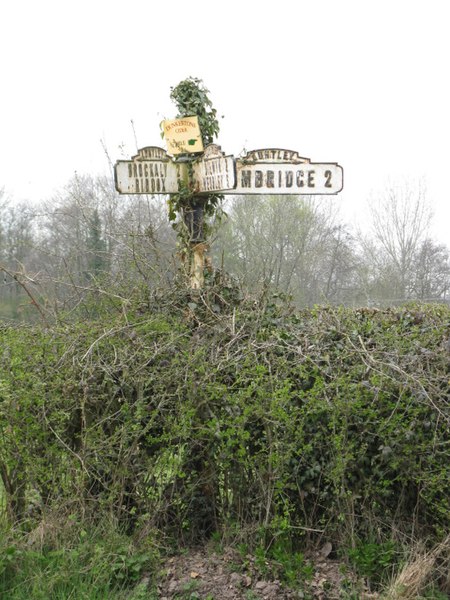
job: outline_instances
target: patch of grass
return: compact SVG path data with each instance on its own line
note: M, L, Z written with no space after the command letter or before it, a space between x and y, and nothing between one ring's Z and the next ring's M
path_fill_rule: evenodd
M81 536L78 543L64 548L60 547L31 549L23 543L5 545L0 548L0 598L11 600L49 600L66 600L75 598L79 600L120 600L124 598L136 600L150 599L148 587L156 561L155 555L150 551L140 551L133 547L130 539L115 533L107 537L99 537L95 534Z
M193 580L185 584L183 591L175 596L173 600L200 600L200 596L198 592L197 592L199 585L198 581Z
M359 575L365 578L372 584L379 585L382 580L386 579L392 570L397 560L397 552L395 544L391 540L383 543L368 542L360 543L354 549L350 549L348 553L350 561L355 568Z
M450 582L448 578L448 560L450 556L450 534L444 540L427 551L423 548L419 546L412 552L408 560L399 571L388 589L388 597L393 600L415 600L419 598L434 600L443 600L448 598L448 594L441 593L435 583L436 576L441 579L447 580L447 587ZM441 563L446 566L441 567Z
M303 553L294 551L289 545L282 542L277 542L267 550L262 547L255 548L255 565L261 574L275 579L279 579L290 586L297 586L304 583L312 578L314 569L305 559Z

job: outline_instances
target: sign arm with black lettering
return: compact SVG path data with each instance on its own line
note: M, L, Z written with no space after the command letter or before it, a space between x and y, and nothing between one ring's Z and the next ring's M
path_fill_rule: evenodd
M220 146L215 144L211 144L207 146L203 155L193 163L193 186L196 194L204 194L231 193L234 189L236 184L235 161L233 156L226 156L221 150Z
M210 144L205 150L202 156L192 163L192 181L193 193L200 195L207 195L215 193L239 195L251 194L278 195L321 195L336 194L343 190L343 168L336 163L313 163L309 159L301 157L295 151L271 148L251 151L241 158L236 159L232 156L226 156L217 144ZM115 183L117 191L122 194L174 194L179 192L179 180L187 181L187 163L173 160L161 147L147 147L142 149L130 161L117 161L115 168Z
M231 193L240 194L259 194L270 195L274 194L311 195L338 194L343 188L343 169L336 163L312 163L309 159L303 158L293 151L278 149L264 149L249 152L245 157L236 160L236 188Z
M122 194L173 194L179 191L179 180L185 178L186 165L182 163L175 163L163 148L151 146L139 150L137 155L132 157L130 161L124 160L117 161L114 169L116 190Z

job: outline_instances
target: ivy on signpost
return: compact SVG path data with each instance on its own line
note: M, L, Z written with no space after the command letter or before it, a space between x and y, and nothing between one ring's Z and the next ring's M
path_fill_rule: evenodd
M196 193L193 175L193 167L198 158L198 154L181 151L175 159L176 162L185 163L187 168L187 176L183 181L179 180L178 185L178 192L170 195L169 200L169 218L177 231L181 245L181 254L186 257L189 264L192 288L201 288L203 284L204 270L204 254L207 248L206 239L210 232L207 219L216 216L220 203L223 198L221 194L212 193L207 195L200 195ZM197 78L189 77L171 89L170 97L175 104L178 111L176 119L180 119L197 116L203 148L213 143L220 130L217 112L208 96L209 91L205 88L201 80Z

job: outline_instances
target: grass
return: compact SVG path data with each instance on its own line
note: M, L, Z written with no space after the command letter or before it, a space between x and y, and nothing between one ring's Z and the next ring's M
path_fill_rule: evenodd
M128 537L106 527L102 530L94 529L90 534L83 530L70 533L64 532L60 539L53 538L50 545L44 535L39 544L30 543L33 539L31 534L12 537L6 529L0 543L0 598L7 600L106 600L152 600L149 588L157 563L157 556L152 549L136 548Z
M411 554L410 558L399 571L391 583L387 591L387 597L391 600L416 600L420 598L427 598L434 600L443 600L449 596L435 590L433 580L440 571L439 561L446 565L441 573L442 577L447 579L446 586L450 591L450 577L448 571L448 560L450 556L450 533L443 541L427 552L421 547L416 548Z

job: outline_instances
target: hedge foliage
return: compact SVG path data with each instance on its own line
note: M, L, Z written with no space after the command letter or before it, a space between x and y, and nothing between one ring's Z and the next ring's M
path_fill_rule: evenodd
M37 522L47 510L63 511L70 520L86 514L95 520L108 513L130 531L145 535L155 531L166 539L193 541L215 532L244 541L283 538L297 544L306 538L324 537L332 540L382 538L396 532L439 539L449 530L450 309L442 305L408 306L385 311L320 307L295 313L286 301L275 296L245 301L231 285L196 293L173 290L101 315L95 320L62 325L52 328L0 326L0 465L10 519L27 524Z

